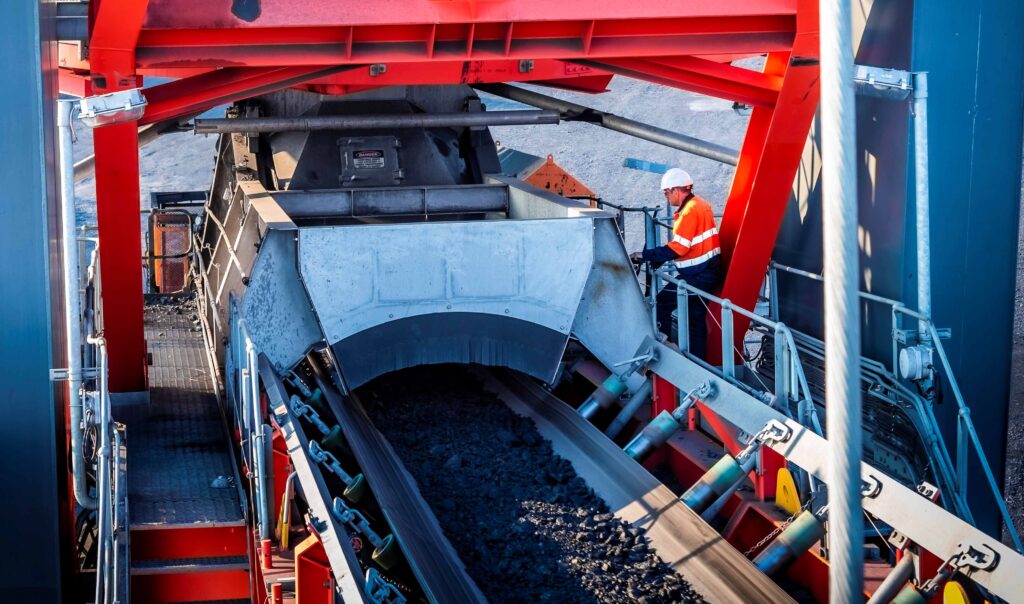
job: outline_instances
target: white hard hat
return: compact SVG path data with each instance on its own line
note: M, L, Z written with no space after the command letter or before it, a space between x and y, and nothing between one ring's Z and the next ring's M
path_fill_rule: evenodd
M689 173L679 168L671 168L663 174L661 181L661 190L677 187L684 187L693 185L693 180Z

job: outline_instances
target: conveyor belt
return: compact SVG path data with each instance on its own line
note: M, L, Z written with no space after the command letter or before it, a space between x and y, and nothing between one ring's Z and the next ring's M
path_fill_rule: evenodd
M479 375L487 388L495 392L512 410L533 420L539 432L552 443L555 452L571 462L575 470L621 519L645 529L647 538L662 559L682 575L710 602L793 602L791 598L691 510L681 503L674 494L573 409L524 376L505 370L481 370Z
M374 427L356 398L342 396L319 375L318 381L331 409L336 416L378 503L422 588L430 601L445 604L486 602L485 597L466 572L465 567L441 529L435 516L421 495L417 485L382 434Z

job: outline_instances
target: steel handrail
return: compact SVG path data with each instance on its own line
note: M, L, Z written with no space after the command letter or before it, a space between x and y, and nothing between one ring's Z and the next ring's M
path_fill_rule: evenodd
M958 406L958 429L957 438L958 456L969 447L973 449L978 458L1004 523L1017 551L1024 552L1020 537L1007 507L982 446L972 419L970 409L960 389L937 329L929 316L908 307L900 301L866 292L858 292L862 299L890 306L893 317L893 331L898 330L900 323L898 315L904 315L917 320L930 337L926 344L938 354L943 371L951 387ZM825 281L822 275L780 264L772 261L769 270L779 270L820 282ZM967 479L966 457L957 469L956 476L962 496ZM894 337L892 343L893 354L891 373L897 376L898 360L898 346Z

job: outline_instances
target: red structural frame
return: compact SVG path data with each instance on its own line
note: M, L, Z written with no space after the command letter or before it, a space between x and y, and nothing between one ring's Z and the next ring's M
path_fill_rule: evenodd
M101 94L138 86L146 76L172 77L175 81L145 89L148 107L139 122L100 127L95 134L96 182L105 315L118 318L105 326L109 349L111 391L144 390L146 345L143 339L138 134L139 125L185 117L225 103L289 87L339 95L383 86L526 81L588 92L602 92L614 73L753 106L721 227L726 276L721 295L739 306L752 309L763 280L819 99L817 0L698 0L629 3L595 0L554 3L547 0L407 0L400 3L360 3L335 0L265 0L249 3L197 0L91 0L87 59L76 44L60 44L60 90L75 95ZM296 567L303 569L299 587L319 591L330 571L313 536L296 551ZM740 448L732 428L699 404L687 422L691 429L707 425L733 454ZM747 508L774 496L776 470L784 460L766 454L760 474L753 474L757 494ZM740 514L758 526L733 523L725 537L740 544L772 525L764 514ZM675 391L664 381L656 388L656 406L675 405ZM754 70L732 65L735 59L766 54L764 69ZM708 338L712 362L721 358L720 338L714 324ZM735 335L741 341L748 322L736 315ZM231 6L258 7L255 11L234 15Z
M294 0L261 0L255 13L233 14L232 3L195 0L92 0L87 59L81 59L79 47L67 43L60 47L61 89L81 96L137 87L147 74L180 78L146 90L149 105L140 123L105 126L95 133L96 181L106 314L119 319L106 327L111 357L112 391L144 390L146 346L143 340L136 126L186 116L217 105L290 86L336 95L386 85L527 81L592 92L604 90L611 74L620 74L754 106L722 225L723 253L729 267L722 295L749 309L756 300L818 100L818 14L814 0L753 0L632 3L586 0L561 5L543 0L408 0L400 9L331 0L304 0L299 11ZM758 71L731 65L732 59L767 53L766 68ZM747 324L737 316L735 336L741 339ZM713 358L721 353L713 330L710 339ZM368 67L384 63L385 71Z

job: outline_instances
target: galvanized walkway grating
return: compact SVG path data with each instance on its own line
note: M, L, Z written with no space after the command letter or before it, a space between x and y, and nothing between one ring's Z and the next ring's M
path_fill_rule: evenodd
M193 300L181 300L164 304L147 304L145 308L145 329L153 364L149 369L150 401L144 404L114 405L115 419L126 424L131 439L128 473L128 492L131 524L136 527L140 525L182 525L242 524L243 518L227 438L218 407L202 335L195 323L196 311Z

